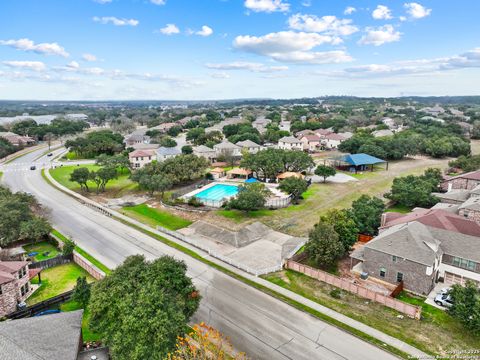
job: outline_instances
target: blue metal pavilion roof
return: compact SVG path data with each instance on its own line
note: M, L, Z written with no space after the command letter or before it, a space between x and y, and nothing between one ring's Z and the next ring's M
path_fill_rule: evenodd
M386 161L367 154L362 153L360 154L352 154L344 155L342 159L345 162L355 166L366 165L371 165L379 163L385 163Z

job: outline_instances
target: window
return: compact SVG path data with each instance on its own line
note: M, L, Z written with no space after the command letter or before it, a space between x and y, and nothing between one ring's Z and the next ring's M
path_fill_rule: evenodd
M4 294L3 293L3 289L1 285L0 286L0 295Z
M28 282L20 288L21 293L21 297L22 296L26 295L29 291L29 284Z
M384 268L380 268L380 277L385 278L386 274L386 269Z
M26 268L24 267L18 271L18 275L19 279L23 278L26 274Z
M473 271L475 271L476 267L476 263L473 261L472 261L457 257L453 257L453 259L452 264L457 267L462 268Z
M392 255L394 256L392 256L392 260L395 264L397 261L397 256Z
M397 282L402 282L403 280L403 273L399 272L397 272L397 276L396 278Z

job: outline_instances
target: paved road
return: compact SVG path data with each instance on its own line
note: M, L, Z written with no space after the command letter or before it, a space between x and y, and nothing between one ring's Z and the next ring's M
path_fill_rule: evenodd
M365 360L392 359L396 358L380 349L321 321L222 273L129 227L80 204L72 198L53 188L43 180L39 168L43 163L48 164L49 159L42 157L34 162L39 166L33 171L28 169L35 159L42 153L38 151L27 155L0 169L4 172L3 179L15 192L21 190L34 194L43 205L51 209L51 220L62 233L72 236L79 245L108 266L113 267L121 263L127 255L144 254L149 260L165 254L171 255L186 262L188 266L188 274L202 294L201 306L193 318L195 322L203 321L215 327L231 338L233 345L238 349L245 352L253 359L303 359L307 360L318 359L332 360L339 359Z

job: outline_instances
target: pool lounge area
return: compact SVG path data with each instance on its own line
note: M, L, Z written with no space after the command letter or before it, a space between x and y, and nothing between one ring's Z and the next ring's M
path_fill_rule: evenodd
M214 207L221 207L224 202L236 196L239 190L239 184L235 184L214 182L205 186L200 189L191 192L183 196L187 200L192 197L196 198L206 205Z

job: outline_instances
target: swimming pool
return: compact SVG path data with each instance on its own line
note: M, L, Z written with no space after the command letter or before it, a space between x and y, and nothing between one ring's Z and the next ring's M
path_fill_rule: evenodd
M219 201L225 198L235 196L238 192L238 186L234 185L220 184L216 184L196 194L195 197L201 200L206 200Z

